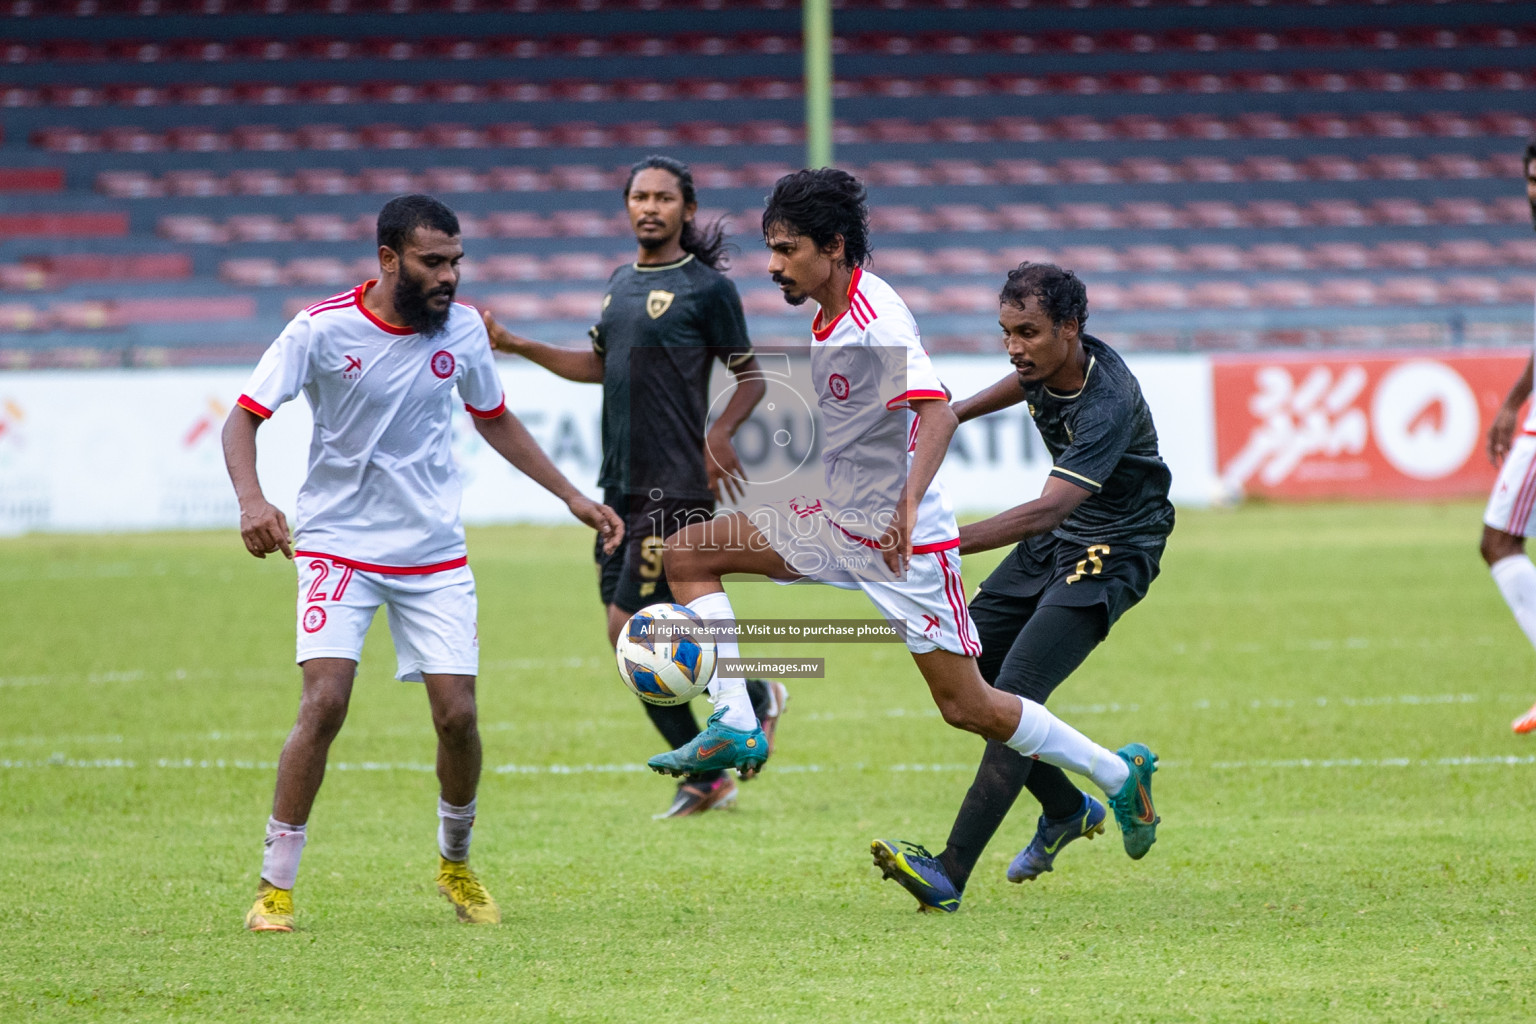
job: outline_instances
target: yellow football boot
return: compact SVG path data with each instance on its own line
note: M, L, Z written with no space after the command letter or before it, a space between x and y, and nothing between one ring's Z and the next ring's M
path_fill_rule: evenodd
M292 932L294 928L294 909L291 890L279 889L264 880L258 885L258 897L245 918L245 928L252 931Z
M499 907L467 863L450 861L440 857L440 867L436 882L438 890L452 902L460 920L471 924L500 924L501 918Z

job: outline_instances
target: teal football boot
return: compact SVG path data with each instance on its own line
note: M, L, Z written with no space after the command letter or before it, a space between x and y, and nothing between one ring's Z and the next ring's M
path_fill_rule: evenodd
M709 771L735 769L745 774L754 773L763 766L769 756L769 743L759 723L749 731L737 730L721 722L725 708L711 715L705 728L692 741L677 749L652 757L646 764L658 773L679 777L701 774Z
M1161 820L1155 810L1151 794L1152 775L1156 771L1157 757L1144 744L1134 743L1121 748L1117 753L1130 769L1130 775L1120 790L1108 798L1121 832L1125 851L1134 860L1142 859L1156 840L1156 829Z

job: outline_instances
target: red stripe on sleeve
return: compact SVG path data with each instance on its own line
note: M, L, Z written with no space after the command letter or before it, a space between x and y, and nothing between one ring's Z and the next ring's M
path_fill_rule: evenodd
M473 416L480 419L494 419L500 417L506 410L506 405L504 395L502 400L494 409L487 411L479 410L465 402L465 409Z
M949 396L944 391L924 390L910 390L886 402L887 409L892 409L901 404L914 400L926 400L930 399L941 400L947 400Z
M242 394L237 401L237 405L257 415L263 419L270 419L273 414L272 411L251 399L249 396Z

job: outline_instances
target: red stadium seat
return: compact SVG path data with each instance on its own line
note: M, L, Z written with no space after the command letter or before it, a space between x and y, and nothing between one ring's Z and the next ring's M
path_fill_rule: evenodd
M749 145L800 145L804 142L803 131L800 127L779 120L754 120L745 122L741 126L742 142Z
M1068 158L1058 161L1057 170L1064 183L1077 185L1088 184L1098 185L1118 182L1118 176L1115 170L1102 160L1079 158Z
M436 124L428 127L425 132L425 141L431 147L445 149L477 149L486 148L489 144L489 136L484 129L462 124Z
M196 169L168 171L162 179L168 194L183 197L209 197L229 194L229 182L223 177L206 170Z
M1037 246L1010 246L1000 250L999 255L1004 265L1011 268L1024 263L1033 263L1049 262L1053 260L1054 254L1046 248Z
M128 171L103 171L96 177L96 190L112 198L133 199L156 197L166 195L164 184L146 172L134 170Z
M548 173L552 184L557 190L578 191L602 191L617 190L623 186L627 173L602 169L590 164L573 164L571 165L556 165L550 168Z
M1020 158L1022 159L1007 159L995 161L993 165L1002 183L1016 185L1045 185L1057 183L1057 178L1053 169L1034 159Z
M1254 306L1265 308L1305 308L1311 306L1314 300L1313 290L1310 284L1304 281L1285 279L1272 279L1259 282L1252 286L1249 299Z
M933 168L940 184L959 186L982 186L996 183L993 170L982 166L974 160L954 159L939 159L934 161Z
M1132 202L1124 205L1122 211L1129 225L1137 228L1158 230L1179 228L1189 226L1190 220L1187 214L1164 202Z
M1422 226L1431 223L1430 210L1416 200L1404 198L1389 198L1372 201L1370 208L1372 218L1379 223L1392 226Z
M40 261L40 265L51 276L61 282L114 280L121 281L156 281L185 279L191 276L192 266L190 256L180 253L102 254L72 253L47 256Z
M742 187L746 184L740 171L722 164L710 163L692 163L691 168L696 186L701 189L721 189Z
M933 134L936 142L965 144L989 142L993 140L993 133L990 126L968 119L952 117L941 117L929 122L929 129Z
M522 282L538 280L544 277L543 265L541 261L526 254L493 253L488 255L465 260L466 264L472 262L476 266L480 281L505 281Z
M1509 196L1502 196L1489 201L1489 222L1529 226L1531 222L1531 209L1529 201L1525 197Z
M1069 115L1053 119L1051 123L1054 134L1063 139L1076 142L1099 141L1107 141L1113 137L1113 131L1110 126L1094 118L1084 115Z
M1058 208L1059 214L1067 227L1078 229L1097 230L1111 230L1125 226L1125 220L1118 210L1105 203L1062 203Z
M751 288L742 290L741 295L744 312L754 316L773 316L788 315L790 308L785 303L782 293L777 289Z
M1428 169L1412 157L1402 154L1372 154L1365 162L1367 176L1384 180L1418 180L1428 176Z
M1270 228L1291 228L1304 226L1307 222L1307 216L1296 203L1283 200L1258 200L1247 205L1249 215L1256 226Z
M996 288L977 284L972 285L951 285L943 287L933 294L933 307L935 311L951 313L996 315L998 301Z
M1186 258L1189 264L1197 269L1227 272L1245 270L1247 265L1244 252L1234 245L1224 244L1203 243L1190 246L1187 251Z
M135 153L149 153L162 151L166 148L164 135L135 126L116 126L105 129L101 134L101 148L116 152Z
M0 264L0 289L8 291L38 291L53 287L56 283L44 268L35 264ZM0 323L0 329L4 329L4 325Z
M515 122L491 124L486 129L493 146L509 148L541 148L550 144L551 140L548 132L525 123Z
M613 217L606 217L602 214L591 210L562 210L551 213L549 220L556 236L563 237L604 237L617 234L628 229L628 219L622 212Z
M931 210L940 230L961 231L983 231L996 230L998 226L997 218L990 210L974 204L939 204Z
M1103 273L1114 272L1120 269L1121 262L1114 249L1106 246L1071 246L1060 249L1058 263L1080 273Z
M550 190L553 186L547 175L535 169L522 166L504 166L492 168L487 176L489 186L492 190L514 192L537 192Z
M1359 180L1365 176L1362 169L1355 161L1347 157L1335 155L1314 155L1306 158L1303 164L1307 177L1317 180L1334 181L1350 181Z
M914 206L898 205L883 205L872 208L870 216L871 229L878 232L909 233L920 233L933 230L936 220L932 215Z
M1294 122L1299 134L1314 138L1342 139L1352 137L1359 134L1357 125L1348 118L1332 112L1308 112L1299 115Z
M234 146L240 150L277 152L293 150L299 148L299 140L294 132L283 130L271 125L255 124L236 126L231 133Z
M358 191L358 184L355 178L338 169L330 168L302 168L296 172L294 178L295 186L300 193L315 195L342 195L353 194Z
M864 168L862 177L870 184L877 185L911 187L933 185L936 177L925 168L912 161L906 160L886 160L873 162Z
M1185 288L1178 283L1170 281L1149 280L1136 282L1125 289L1123 302L1126 308L1151 310L1164 309L1181 309L1189 306L1189 295Z
M1454 276L1445 281L1441 288L1441 298L1443 302L1469 304L1495 304L1503 301L1501 282L1496 278L1477 276Z
M1251 296L1248 288L1239 281L1204 281L1196 283L1189 291L1188 298L1189 305L1196 308L1207 308L1228 309L1245 308L1251 304Z
M1124 159L1118 165L1119 175L1123 180L1134 183L1161 184L1173 183L1181 180L1180 172L1166 161L1155 157L1137 157Z
M614 269L614 262L604 255L591 252L573 252L556 254L546 259L547 269L544 274L548 279L560 281L585 280L606 280Z
M1335 227L1358 227L1367 226L1370 222L1370 218L1366 211L1357 203L1351 200L1317 200L1308 204L1306 208L1309 221L1317 225Z
M1313 291L1313 303L1319 306L1368 306L1376 303L1376 288L1370 281L1358 278L1345 278L1331 277L1319 280L1315 285Z
M787 174L792 173L795 168L787 163L767 162L753 162L743 165L742 170L745 177L745 184L750 187L763 188L770 188L782 177Z
M160 218L157 227L157 233L162 237L175 242L205 244L222 244L230 240L229 229L208 217L199 215L172 215Z
M1174 137L1176 131L1167 121L1152 115L1139 114L1135 115L1123 115L1114 119L1112 123L1114 133L1121 138L1139 141L1164 141Z
M1426 157L1424 161L1430 177L1441 179L1475 179L1490 175L1497 176L1495 171L1473 156L1462 153L1435 153Z
M974 247L951 247L936 250L932 253L928 273L937 273L957 275L980 276L991 274L994 270L992 255L988 250ZM882 266L887 264L882 260Z
M740 130L735 126L706 121L684 123L678 130L684 141L693 145L716 147L726 147L738 145L744 141Z
M1291 182L1305 180L1306 173L1293 161L1287 158L1278 156L1256 156L1244 159L1238 169L1238 176L1245 180L1280 182Z
M293 221L293 232L297 238L308 241L335 242L361 240L367 236L359 232L359 222L355 219L350 220L337 213L320 212L297 214Z
M1227 183L1239 180L1239 171L1229 160L1213 157L1203 156L1187 158L1180 163L1181 176L1186 180L1198 182Z
M227 283L243 287L272 287L284 283L284 274L275 260L267 258L242 258L223 261L220 265L220 278Z
M1363 269L1371 265L1371 255L1364 245L1354 242L1325 242L1313 245L1311 260L1313 266L1331 270L1354 270Z
M270 242L291 241L296 236L293 227L278 217L270 214L243 214L229 217L226 223L232 240L236 242Z
M869 121L864 127L871 135L874 141L886 143L920 144L934 141L931 131L924 125L917 124L906 118L880 118Z
M1458 239L1441 242L1435 249L1434 258L1435 263L1442 265L1463 267L1478 266L1496 266L1503 262L1502 254L1493 244L1481 239Z
M934 273L934 262L928 253L918 249L881 247L875 252L874 261L876 273L885 276L924 276ZM777 291L770 293L782 303L782 298ZM940 250L940 252L954 252L959 251L970 252L975 250Z
M1436 264L1435 256L1428 245L1421 242L1405 240L1393 240L1378 244L1374 249L1373 262L1377 265L1397 269L1424 269Z
M1374 111L1361 114L1358 120L1360 133L1380 138L1411 138L1422 134L1421 125L1398 112L1388 111Z
M1472 119L1458 112L1439 111L1427 113L1421 116L1420 123L1424 134L1441 137L1468 138L1481 135L1482 131L1479 125Z
M461 167L429 167L423 171L422 178L426 191L430 193L470 193L487 191L488 183L486 177L469 168Z
M1237 118L1231 134L1248 138L1276 140L1298 138L1302 133L1302 125L1275 113L1263 111L1250 111L1242 114Z
M1536 277L1525 275L1515 277L1505 278L1501 283L1501 291L1504 301L1508 303L1531 306L1533 295L1536 295Z
M1400 306L1407 305L1433 305L1441 302L1440 285L1436 280L1426 277L1389 277L1378 283L1376 290L1376 303L1384 305Z
M1536 239L1524 238L1507 240L1499 245L1498 251L1503 262L1513 266L1528 267L1536 266Z
M598 291L560 291L546 297L545 308L545 316L591 322L597 318L601 311L602 293Z
M998 206L995 211L1006 229L1022 231L1053 230L1061 225L1061 218L1049 208L1041 204L1031 203L1005 203Z
M1267 243L1254 246L1250 251L1248 258L1254 267L1261 270L1278 271L1305 270L1309 268L1310 263L1307 252L1297 245L1286 243Z
M366 144L373 148L409 148L419 144L419 138L416 134L394 126L372 125L363 127L360 132L338 124L321 123L300 126L296 133L298 146L303 149L325 151L342 151L355 150Z
M537 294L521 292L504 292L490 295L483 300L485 307L491 310L497 317L509 322L527 321L540 319L544 316L545 304L542 298Z
M416 183L414 175L402 168L369 166L362 169L359 174L357 184L359 192L403 194L416 191Z
M1235 204L1227 201L1197 201L1186 204L1186 209L1195 227L1203 228L1237 228L1245 225L1245 217Z
M231 139L229 135L205 126L181 126L170 129L166 136L170 148L186 152L215 152L226 151L231 148Z
M1179 250L1167 245L1135 245L1126 248L1122 253L1122 262L1126 270L1165 273L1181 269L1184 265L1184 256Z
M576 148L610 148L616 143L616 134L605 126L590 122L572 122L554 125L548 132L554 144Z
M283 277L286 283L297 285L314 285L330 287L340 287L354 283L350 265L339 259L328 257L305 257L289 261L283 269Z
M1026 142L1048 141L1052 136L1052 131L1035 118L1020 116L1004 116L992 119L991 124L998 138L1003 141Z

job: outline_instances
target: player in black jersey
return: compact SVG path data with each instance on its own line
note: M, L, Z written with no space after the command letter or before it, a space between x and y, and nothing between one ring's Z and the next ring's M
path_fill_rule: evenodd
M1051 264L1024 264L1010 273L1000 295L1000 324L1014 373L954 407L962 422L1024 402L1055 462L1040 497L960 530L962 554L1017 544L980 587L969 607L983 644L978 666L990 684L1043 705L1061 682L1085 660L1121 615L1142 598L1158 572L1160 557L1174 524L1169 469L1159 456L1156 432L1137 380L1113 348L1081 331L1088 315L1086 288L1075 275ZM972 869L1021 790L1027 787L1043 806L1034 837L1008 868L1008 880L1022 883L1050 870L1063 845L1077 838L1102 833L1106 810L1101 802L1079 790L1062 770L990 740L942 854L935 858L916 845L899 852L890 841L876 841L903 870L885 872L915 895L924 909L956 910ZM1110 798L1128 855L1139 860L1155 842L1157 817L1148 791L1130 784ZM1120 752L1138 764L1157 759L1145 746L1134 743Z
M662 570L662 541L687 523L711 517L717 500L739 497L744 476L731 439L765 392L748 337L738 292L725 274L725 237L718 223L700 229L694 222L697 205L692 173L683 162L653 155L633 165L623 195L637 243L637 258L610 275L599 322L591 330L591 349L560 348L516 336L485 315L494 348L522 356L569 380L603 384L601 484L607 504L626 520L625 540L611 555L595 550L611 645L628 617L646 605L674 600ZM679 817L732 805L737 784L722 771L685 778L662 817ZM647 714L672 747L683 746L700 732L692 707L644 705ZM748 690L769 739L787 694L781 684L752 679ZM737 386L714 425L707 425L710 373L717 359L735 374Z

